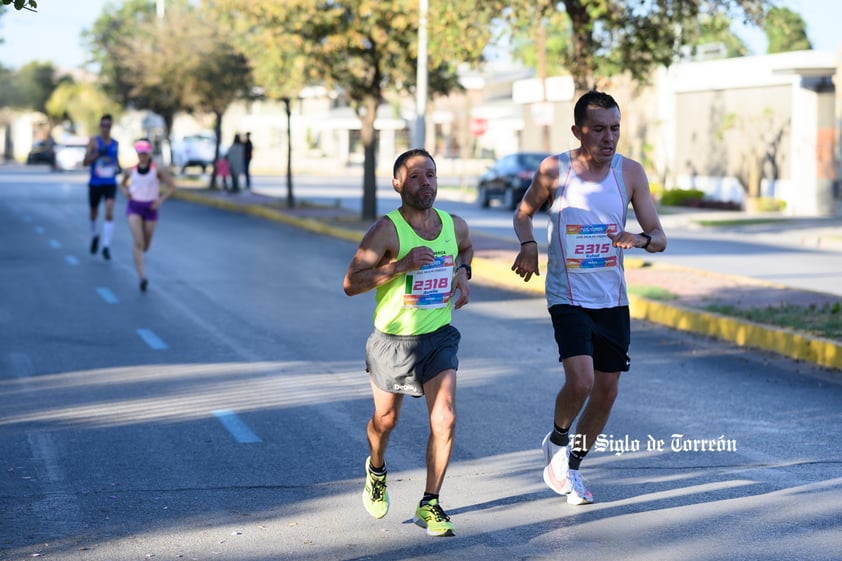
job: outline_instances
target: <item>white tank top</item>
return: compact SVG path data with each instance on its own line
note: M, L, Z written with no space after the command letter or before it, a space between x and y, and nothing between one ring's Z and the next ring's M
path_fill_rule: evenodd
M570 152L559 154L559 183L554 200L549 211L548 239L549 243L546 291L548 306L568 304L591 309L608 308L628 305L622 250L613 247L607 234L624 230L627 216L628 198L622 175L622 155L615 154L607 175L601 182L585 181L578 177L570 164Z
M152 162L147 173L142 174L138 172L137 166L134 167L130 177L129 190L132 200L140 202L150 202L159 199L160 186L154 161Z

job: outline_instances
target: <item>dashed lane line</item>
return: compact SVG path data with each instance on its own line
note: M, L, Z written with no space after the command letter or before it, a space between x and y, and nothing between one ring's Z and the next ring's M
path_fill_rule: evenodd
M114 304L119 302L118 297L109 289L105 287L97 287L96 291L104 301L110 304Z
M218 410L213 412L214 415L224 427L228 430L238 443L259 443L263 440L254 433L242 419L235 413L229 410Z
M168 345L151 330L147 329L137 329L136 332L152 350L163 350L168 349Z

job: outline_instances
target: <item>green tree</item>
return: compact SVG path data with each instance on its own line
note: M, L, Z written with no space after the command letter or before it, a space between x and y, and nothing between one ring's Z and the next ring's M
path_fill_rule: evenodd
M56 76L56 71L52 63L30 62L22 67L14 74L13 99L12 105L21 108L27 108L46 113L46 103L58 83Z
M17 87L16 73L13 69L6 68L0 65L0 107L17 107L21 99Z
M2 0L2 5L4 6L13 5L14 8L19 11L24 9L29 10L35 11L37 8L37 0Z
M118 56L126 39L136 33L138 25L155 19L154 3L144 0L125 0L119 5L108 3L95 21L91 29L83 31L83 39L93 59L100 67L100 85L109 96L124 106L132 102L132 76Z
M96 131L101 115L108 113L118 117L121 111L120 105L110 99L97 85L90 83L77 83L69 81L59 85L53 92L46 105L47 114L54 122L67 121L75 132L91 135Z
M166 137L170 138L174 117L179 111L212 113L216 118L217 141L216 152L218 156L222 114L232 101L248 90L251 84L248 62L231 44L227 32L208 10L197 7L185 0L178 0L167 5L166 18L157 18L149 2L142 0L129 0L121 8L109 7L97 20L88 38L96 60L101 64L104 86L120 103L154 111L164 119ZM211 173L211 186L215 185L215 176Z
M214 115L214 127L216 142L214 162L219 159L223 116L228 107L236 100L247 97L252 87L252 74L247 58L228 40L228 33L210 13L206 12L201 17L197 35L191 43L191 48L196 52L195 67L189 75L189 80L194 98L188 100L194 110L208 112ZM209 186L212 190L216 188L216 174L211 172Z
M781 7L775 7L770 9L763 26L768 42L767 53L771 54L785 52L801 50L809 50L813 47L806 34L806 25L802 17L797 13L787 8Z
M417 0L287 0L283 2L255 2L251 0L231 0L215 5L233 19L240 18L253 30L275 39L266 45L273 55L287 61L302 56L306 61L304 81L323 84L344 94L360 121L364 157L362 215L367 221L376 218L376 132L374 126L377 108L384 101L386 92L413 92L416 80L417 42L419 15ZM432 93L446 93L456 86L456 63L478 61L490 35L490 20L502 7L502 2L493 1L474 3L433 0L429 7L429 88ZM288 80L288 75L278 75L273 80Z
M760 22L771 4L771 0L654 0L648 3L636 0L520 0L510 0L509 9L503 15L514 26L530 25L532 11L537 4L565 12L567 19L551 20L547 14L545 21L557 21L561 27L548 30L550 34L556 33L568 38L567 45L557 57L573 78L577 95L598 86L602 79L623 72L629 72L634 79L646 82L653 67L671 64L679 54L682 46L695 44L702 31L698 22L703 17L722 17L729 21L738 18L755 23Z
M273 26L254 26L249 18L239 17L239 12L229 10L226 3L219 5L210 2L210 8L232 31L231 35L240 49L244 52L251 66L255 84L259 84L259 96L284 103L287 120L287 146L286 161L287 207L292 208L296 205L293 186L292 157L292 102L307 83L307 58L292 50L277 48L284 40L283 29Z
M722 14L714 14L704 16L699 19L699 23L698 38L694 41L693 48L706 44L718 43L725 47L725 57L730 58L744 56L748 53L748 49L746 45L731 29L731 20Z

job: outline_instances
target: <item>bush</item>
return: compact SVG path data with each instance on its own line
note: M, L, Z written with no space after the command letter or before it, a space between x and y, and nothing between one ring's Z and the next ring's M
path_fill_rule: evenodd
M749 198L746 202L747 210L750 205L753 210L760 212L776 212L784 210L786 207L786 202L780 199L769 197L758 197L752 200Z
M662 205L669 206L698 206L698 201L701 201L704 197L704 192L697 189L670 189L663 191L660 201Z

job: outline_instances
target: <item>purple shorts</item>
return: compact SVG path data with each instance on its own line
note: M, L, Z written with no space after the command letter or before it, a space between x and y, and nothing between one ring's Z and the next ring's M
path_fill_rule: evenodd
M150 208L154 201L142 202L141 201L129 200L127 208L127 216L134 214L140 216L143 221L158 221L158 208Z

